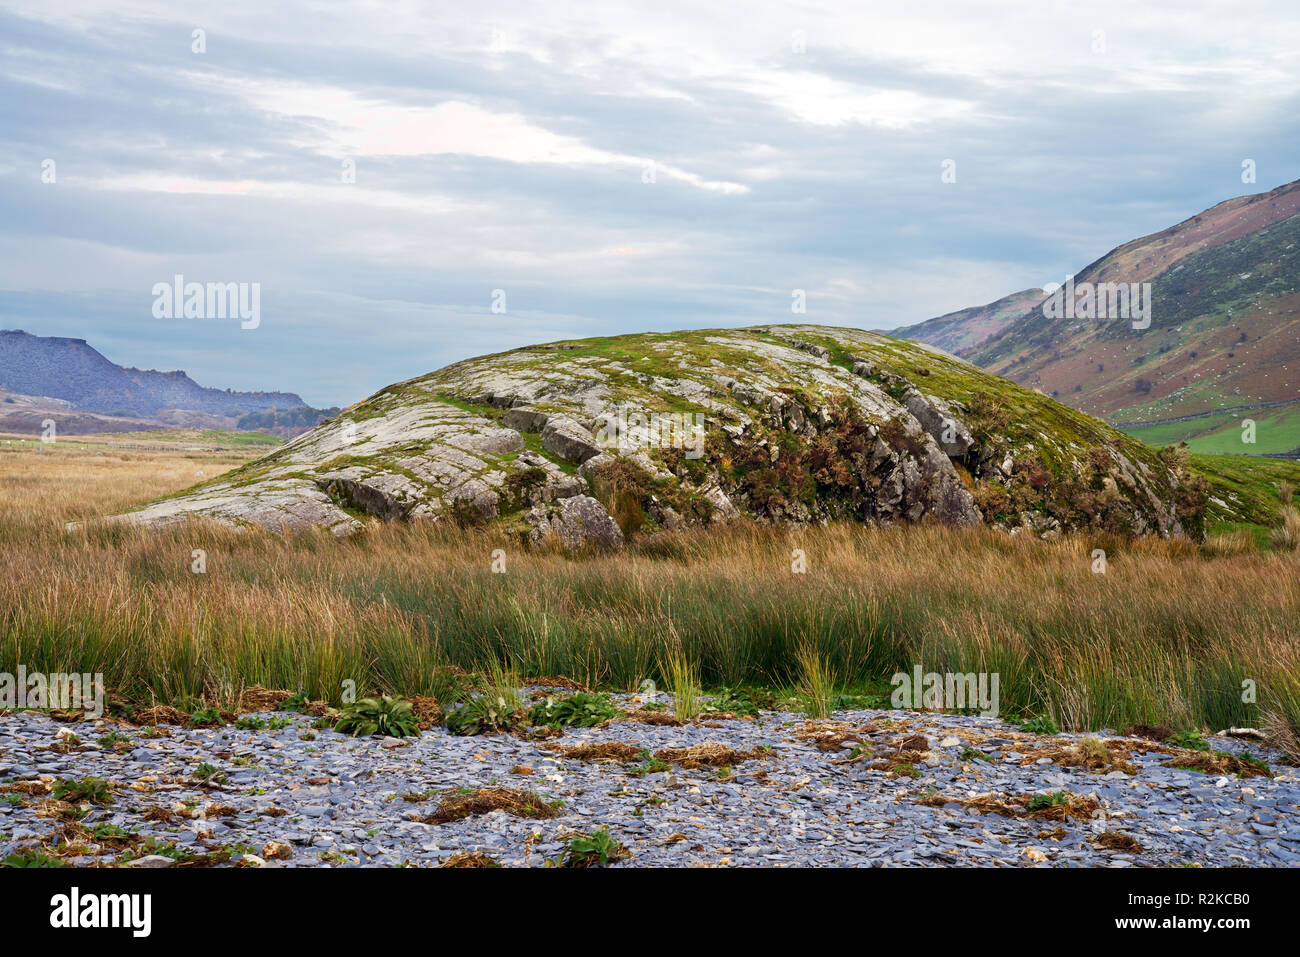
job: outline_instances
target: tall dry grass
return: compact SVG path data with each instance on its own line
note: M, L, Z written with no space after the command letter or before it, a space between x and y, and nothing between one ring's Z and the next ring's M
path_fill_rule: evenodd
M1285 504L1279 509L1278 524L1271 530L1271 541L1274 548L1280 551L1296 551L1300 546L1300 510L1289 504Z
M1003 714L1050 714L1065 726L1094 729L1140 723L1220 728L1257 722L1262 708L1300 725L1300 564L1292 554L1207 556L1190 543L1070 537L1053 544L981 530L959 532L927 527L880 531L851 526L781 529L744 525L648 540L617 556L570 556L525 552L500 537L433 526L379 526L346 542L315 534L290 540L199 525L152 532L94 524L66 535L64 520L105 513L191 483L200 463L163 456L43 458L0 452L0 671L101 671L120 695L137 700L229 702L246 685L301 689L336 701L346 679L363 691L435 694L445 664L475 670L497 661L526 674L567 674L591 685L634 686L647 675L667 686L664 661L684 662L705 685L800 685L812 657L845 684L881 683L896 671L997 672ZM207 574L190 572L194 548L207 552ZM507 549L506 574L491 572L494 548ZM807 553L807 573L790 570L795 547ZM1091 552L1106 549L1107 571L1094 575ZM1255 682L1259 702L1243 702L1242 681Z

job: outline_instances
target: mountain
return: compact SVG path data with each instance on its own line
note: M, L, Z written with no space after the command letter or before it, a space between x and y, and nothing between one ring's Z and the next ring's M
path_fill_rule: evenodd
M1277 454L1300 447L1300 231L1300 185L1298 181L1268 192L1229 200L1158 233L1125 243L1083 269L1074 278L1074 289L1106 283L1150 283L1150 326L1136 329L1130 320L1081 318L1061 300L1040 303L980 344L959 346L957 352L983 368L1045 392L1160 445L1187 439L1195 450ZM954 341L978 336L959 325L945 334ZM1243 442L1243 420L1254 421L1253 443ZM927 322L905 332L927 334Z
M182 371L164 372L121 367L111 362L83 339L34 336L20 330L0 331L0 393L9 393L1 410L7 418L22 417L28 407L34 416L47 412L63 423L58 414L76 412L86 415L68 415L65 421L75 427L64 431L113 431L155 427L160 424L195 426L232 427L240 416L268 410L300 409L306 405L298 395L276 392L238 392L201 387Z
M379 519L494 523L530 543L617 546L635 534L739 518L801 523L849 518L875 525L928 521L960 526L985 523L1052 538L1071 527L1166 535L1201 532L1208 487L1178 455L1157 452L1094 419L927 346L859 330L809 326L762 326L564 341L468 360L393 386L237 471L120 517L135 523L168 524L195 517L286 532L320 526L343 536Z
M982 343L1028 313L1046 297L1041 288L1030 288L1009 295L987 305L969 307L907 327L895 330L889 335L926 343L958 355Z

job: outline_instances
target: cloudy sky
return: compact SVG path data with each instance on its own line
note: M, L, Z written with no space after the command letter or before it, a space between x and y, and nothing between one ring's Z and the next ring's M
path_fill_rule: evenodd
M1300 179L1300 17L1293 0L1164 3L1003 0L909 4L659 2L580 4L286 3L38 2L0 2L0 327L84 338L120 364L187 371L205 386L298 391L312 405L350 404L387 384L471 355L566 337L796 320L885 330L1065 277L1117 244L1170 225L1221 200ZM180 273L192 281L261 283L261 325L251 330L231 320L154 318L152 287ZM791 315L793 289L807 290L807 316ZM1241 182L1245 159L1255 161L1257 184ZM494 290L504 290L505 313L492 312Z

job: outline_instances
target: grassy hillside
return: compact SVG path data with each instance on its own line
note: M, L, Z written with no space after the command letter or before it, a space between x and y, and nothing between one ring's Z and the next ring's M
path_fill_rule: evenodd
M1152 279L1153 314L1150 329L1136 330L1124 319L1050 320L1038 312L968 356L980 366L1038 388L1091 413L1119 421L1165 419L1256 403L1291 399L1300 395L1300 294L1295 290L1300 273L1300 219L1299 215L1258 232L1190 254ZM1164 435L1191 439L1200 429L1191 422L1186 429L1165 430Z
M1195 451L1278 452L1297 448L1296 425L1292 411L1253 414L1243 406L1294 399L1300 390L1300 182L1270 191L1229 200L1160 232L1119 246L1078 272L1075 283L1151 283L1152 312L1150 328L1136 330L1125 318L1048 318L1040 304L985 339L982 318L999 303L956 313L903 330L901 334L928 341L938 336L971 362L1109 421L1126 423L1125 429L1158 446L1186 440ZM1245 450L1232 439L1233 412L1255 418L1261 426L1257 447ZM1217 412L1221 417L1178 422L1166 420ZM1158 422L1145 430L1126 424L1140 422Z
M1279 516L1279 490L1285 487L1300 488L1300 464L1293 460L1259 458L1219 454L1195 454L1190 457L1191 464L1212 483L1214 490L1208 518L1212 526L1251 526L1262 541L1264 531L1277 523Z

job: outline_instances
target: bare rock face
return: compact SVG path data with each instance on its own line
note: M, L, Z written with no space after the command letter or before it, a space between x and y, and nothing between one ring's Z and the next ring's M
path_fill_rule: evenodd
M909 387L903 392L902 403L924 429L947 455L954 457L964 456L976 442L969 430L959 417L959 412L943 400L935 396L924 395L914 387Z
M579 464L600 454L602 450L597 444L590 430L570 417L561 415L553 415L548 418L540 433L543 448L567 462Z
M587 546L608 550L621 548L625 541L620 527L597 500L585 494L560 500L558 506L551 508L535 507L525 516L525 522L532 527L527 537L532 545L541 545L553 539L566 548L575 549Z
M423 377L394 385L256 461L186 493L151 503L117 518L134 523L163 524L197 518L288 533L317 526L345 536L375 521L497 522L531 543L555 540L567 547L619 548L629 535L736 520L803 522L843 519L881 525L918 521L968 527L982 522L1049 536L1079 527L1178 535L1196 511L1196 487L1179 466L1098 421L923 345L856 330L808 326L770 326L630 336L542 345L455 364Z

